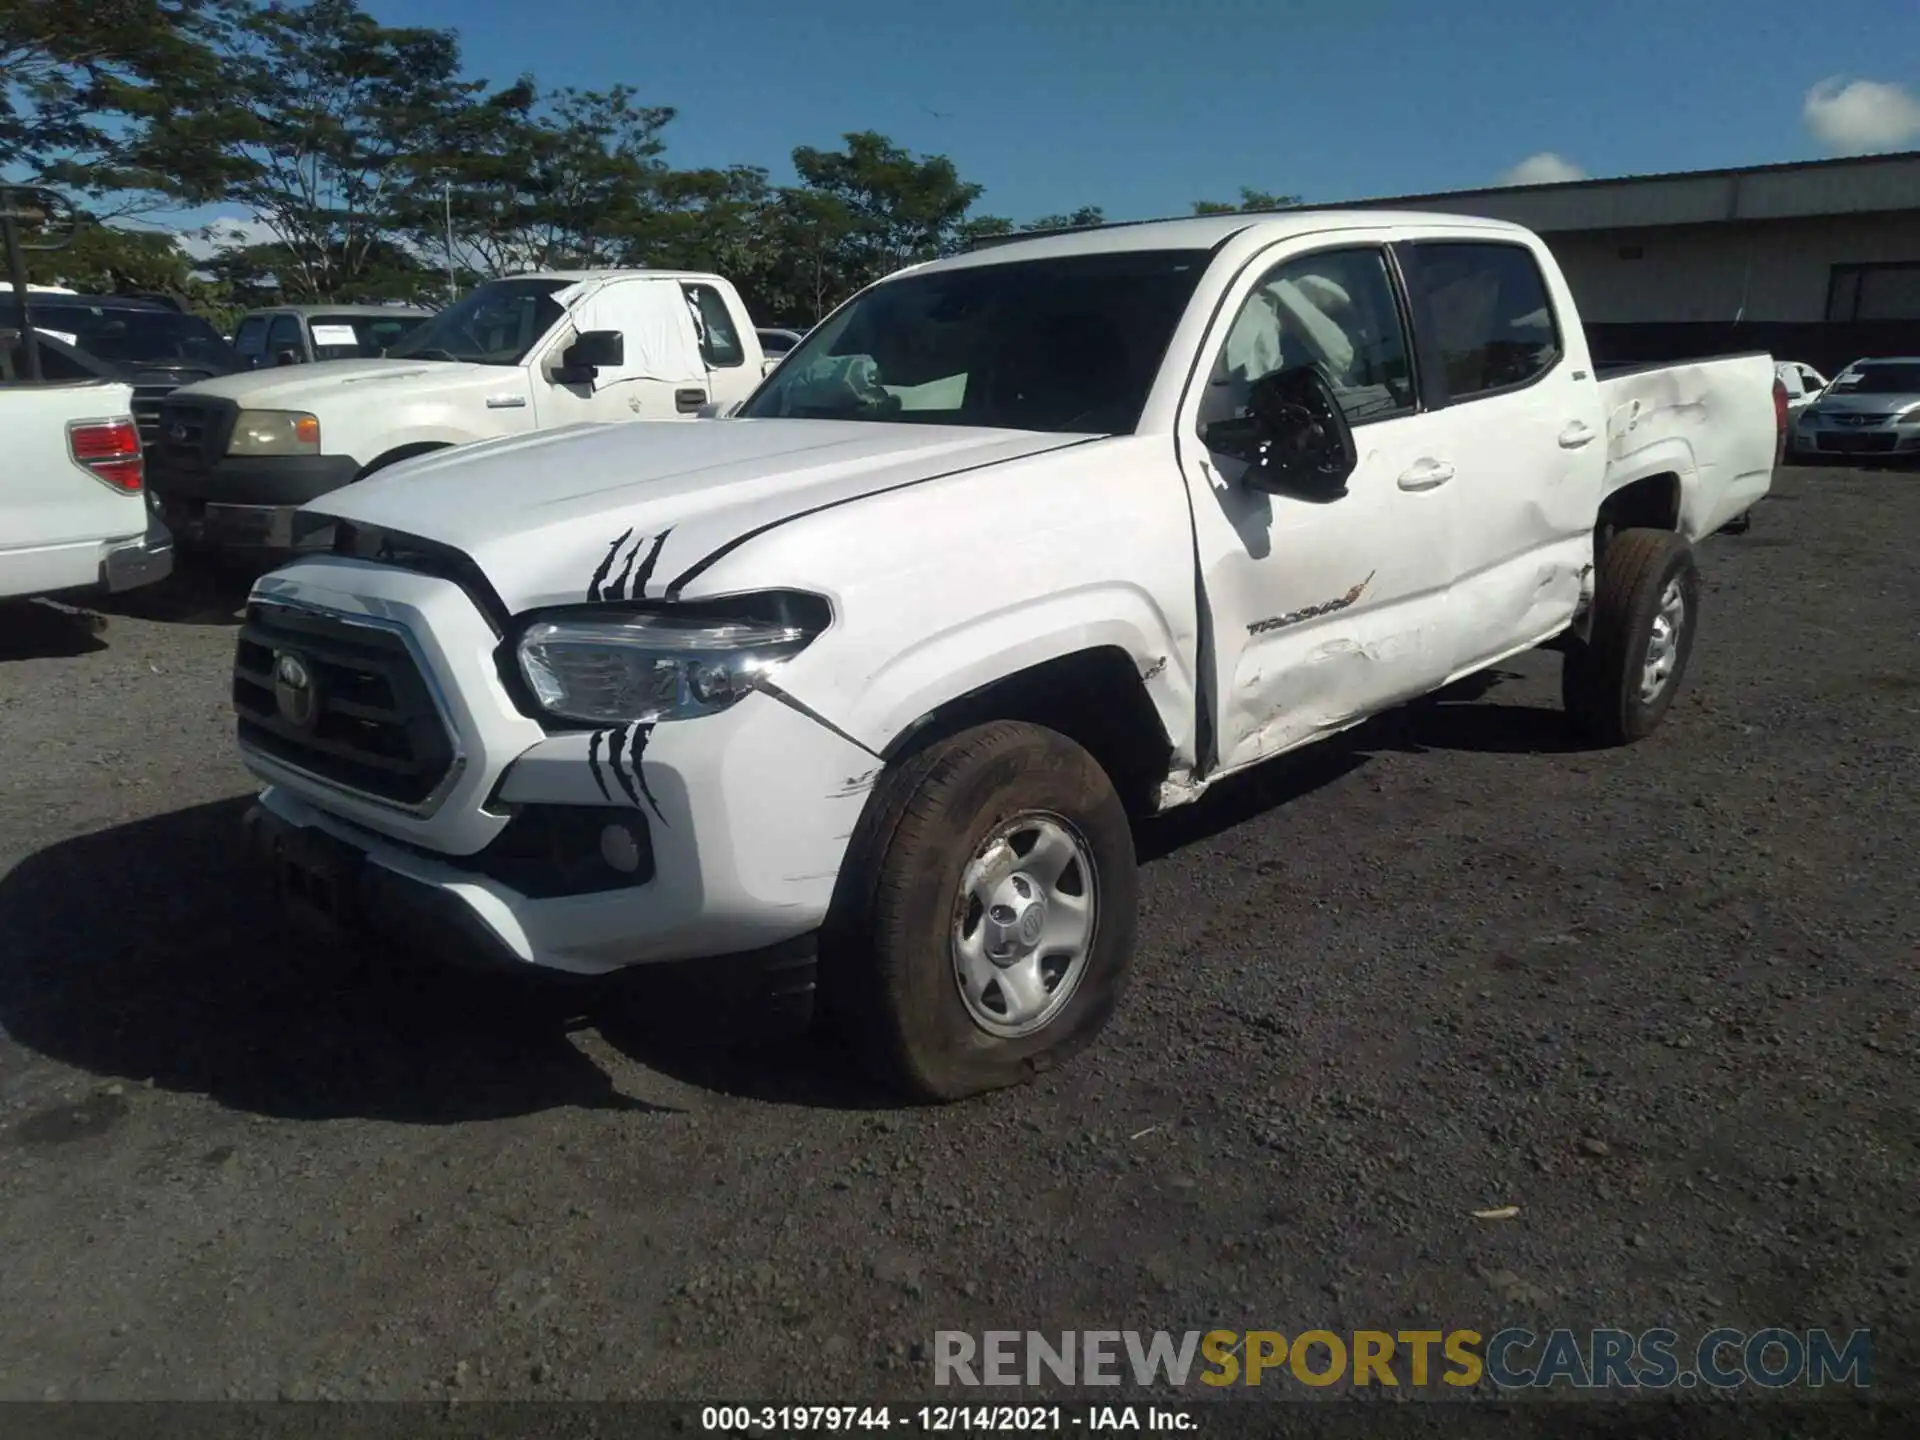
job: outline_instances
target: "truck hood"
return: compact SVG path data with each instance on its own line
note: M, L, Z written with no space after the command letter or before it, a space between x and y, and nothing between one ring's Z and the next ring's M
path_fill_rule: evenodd
M338 360L252 371L202 381L185 388L181 394L229 399L249 408L302 410L322 414L330 407L376 403L393 390L404 386L410 398L437 395L474 388L511 387L519 382L519 368L462 362L418 361L386 358Z
M350 522L364 530L415 537L459 550L475 562L510 611L589 600L676 596L714 562L789 519L895 489L1102 438L966 427L815 420L640 421L575 427L464 446L418 457L310 503L307 512Z

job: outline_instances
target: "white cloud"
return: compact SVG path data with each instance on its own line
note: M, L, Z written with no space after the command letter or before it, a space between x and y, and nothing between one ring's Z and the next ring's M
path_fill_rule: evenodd
M1538 152L1524 159L1501 174L1497 183L1508 186L1540 185L1582 180L1588 175L1581 167L1553 152Z
M278 240L281 236L272 225L257 218L230 215L216 217L202 226L179 232L178 241L182 250L196 260L207 260L219 252Z
M1868 80L1846 81L1839 76L1816 83L1806 94L1803 106L1803 120L1810 132L1831 151L1838 154L1856 154L1900 149L1920 138L1920 99L1902 85Z

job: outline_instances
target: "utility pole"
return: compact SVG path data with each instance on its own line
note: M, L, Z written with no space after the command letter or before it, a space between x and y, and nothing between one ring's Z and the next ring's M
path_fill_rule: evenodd
M451 181L443 181L443 194L445 206L445 240L449 305L457 299L457 287L453 241L453 234L451 200Z

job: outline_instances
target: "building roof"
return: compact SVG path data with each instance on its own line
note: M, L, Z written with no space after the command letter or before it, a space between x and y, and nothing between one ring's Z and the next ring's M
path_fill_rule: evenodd
M975 250L1024 242L1037 235L1092 234L1132 228L1216 224L1215 240L1253 219L1314 214L1324 226L1329 212L1367 211L1437 213L1513 222L1539 233L1797 219L1856 213L1920 210L1920 150L1879 155L1685 172L1669 172L1321 203L1313 207L1167 220L1123 222L1073 231L1024 232L974 241ZM1144 239L1107 248L1153 248ZM1189 243L1171 237L1163 242L1170 249Z
M1328 208L1345 209L1388 206L1509 219L1540 232L1782 220L1889 211L1920 210L1920 150L1879 155L1688 172L1656 173L1341 202Z

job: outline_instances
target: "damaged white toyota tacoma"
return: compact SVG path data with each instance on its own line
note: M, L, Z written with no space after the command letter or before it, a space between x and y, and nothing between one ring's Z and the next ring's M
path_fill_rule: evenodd
M1026 1079L1094 1038L1119 1001L1135 944L1137 888L1130 818L1190 803L1215 782L1547 641L1561 646L1570 719L1598 745L1634 741L1655 729L1683 681L1701 607L1693 545L1766 495L1783 430L1765 354L1598 375L1566 282L1540 239L1507 223L1415 214L1305 211L1111 227L997 245L899 272L842 305L727 420L585 428L489 442L406 462L310 504L334 544L257 582L238 644L233 689L243 758L266 784L246 828L289 901L427 952L588 976L653 962L734 959L859 1042L882 1076L915 1096L946 1100Z

